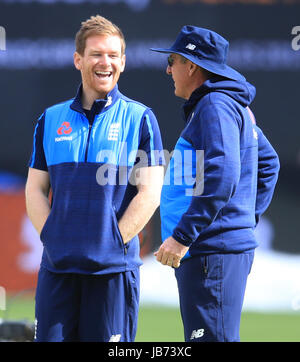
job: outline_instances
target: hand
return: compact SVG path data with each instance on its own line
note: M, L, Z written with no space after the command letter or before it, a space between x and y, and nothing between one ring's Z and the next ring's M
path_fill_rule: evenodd
M180 261L186 253L187 252L189 248L178 242L172 237L169 237L163 242L158 251L157 250L154 254L156 257L157 261L164 265L167 265L171 267L178 268L180 265Z

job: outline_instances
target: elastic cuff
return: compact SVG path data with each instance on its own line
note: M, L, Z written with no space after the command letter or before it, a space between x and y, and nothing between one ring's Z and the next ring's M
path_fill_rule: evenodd
M184 245L185 246L190 247L192 245L192 241L191 241L175 231L174 232L172 236L176 241Z

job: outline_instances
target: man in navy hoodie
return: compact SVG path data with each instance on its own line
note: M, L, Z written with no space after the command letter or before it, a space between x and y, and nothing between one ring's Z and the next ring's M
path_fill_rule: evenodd
M167 72L174 79L175 95L186 100L183 109L186 124L178 140L165 177L160 206L163 243L155 254L158 261L175 269L180 299L180 307L184 328L185 340L190 342L213 341L240 341L239 330L241 313L248 274L251 268L257 243L254 232L260 216L270 204L278 177L279 163L277 154L257 124L249 107L255 96L255 88L239 73L226 64L228 42L218 34L209 30L192 26L183 26L174 44L169 49L155 48L151 50L169 54Z

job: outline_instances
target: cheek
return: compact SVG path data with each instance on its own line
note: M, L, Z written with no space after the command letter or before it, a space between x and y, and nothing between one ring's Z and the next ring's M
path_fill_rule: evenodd
M95 65L96 64L96 60L92 59L88 59L90 60L87 60L81 63L81 66L82 70L86 71L90 71Z
M178 72L177 75L177 80L180 85L184 86L186 83L187 79L183 72Z
M115 67L114 69L113 76L114 78L118 78L120 75L122 71L122 67Z
M180 73L176 73L174 74L173 72L173 79L177 86L180 86L182 83L182 75L181 77Z
M125 60L121 60L117 62L114 66L116 73L120 74L121 73L124 71L125 67Z

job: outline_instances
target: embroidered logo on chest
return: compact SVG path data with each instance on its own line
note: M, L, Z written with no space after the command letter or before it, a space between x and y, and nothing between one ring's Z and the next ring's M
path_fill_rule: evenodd
M69 135L73 132L72 128L69 122L63 122L59 128L57 130L57 134L61 137L55 137L55 142L66 141L72 141L72 136Z
M106 138L110 141L117 141L119 137L120 125L120 123L112 123L109 128L108 134L108 138Z

